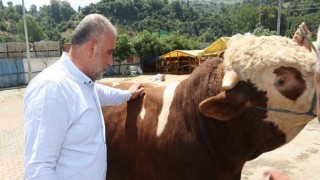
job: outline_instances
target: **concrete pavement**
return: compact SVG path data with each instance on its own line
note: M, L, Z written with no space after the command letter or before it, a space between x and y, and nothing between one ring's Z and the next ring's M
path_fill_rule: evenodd
M23 96L24 88L19 89L9 90L1 90L0 93L0 180L17 180L23 178L23 149L24 145L23 132Z

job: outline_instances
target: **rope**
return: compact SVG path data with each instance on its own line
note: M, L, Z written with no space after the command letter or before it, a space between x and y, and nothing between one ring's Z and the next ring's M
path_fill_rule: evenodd
M318 56L317 50L311 40L307 35L304 29L300 26L299 27L299 28L303 36L307 41L313 50L317 55Z

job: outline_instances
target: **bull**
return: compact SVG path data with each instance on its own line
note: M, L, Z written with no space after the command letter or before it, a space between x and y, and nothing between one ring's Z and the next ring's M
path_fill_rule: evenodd
M256 37L252 35L235 35L230 40L224 55L224 61L207 61L198 66L187 79L165 86L145 85L145 90L141 97L123 104L118 107L102 107L105 121L108 158L107 178L113 180L135 179L139 180L176 179L202 180L211 179L233 179L237 180L241 179L241 171L246 161L254 159L263 153L273 150L291 141L315 115L315 90L313 80L316 58L315 54L298 45L289 38L276 36L266 36ZM112 86L116 88L127 89L130 83L122 83Z

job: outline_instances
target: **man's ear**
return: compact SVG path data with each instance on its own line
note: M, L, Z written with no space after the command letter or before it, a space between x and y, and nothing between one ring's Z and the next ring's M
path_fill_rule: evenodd
M93 38L87 42L87 54L88 58L96 57L94 56L96 55L98 48L98 44L96 39L94 38Z
M227 121L233 118L242 113L242 111L250 106L250 104L249 100L247 96L245 96L244 92L232 90L226 90L228 91L223 91L215 96L211 97L208 98L199 103L199 109L204 115L223 121Z

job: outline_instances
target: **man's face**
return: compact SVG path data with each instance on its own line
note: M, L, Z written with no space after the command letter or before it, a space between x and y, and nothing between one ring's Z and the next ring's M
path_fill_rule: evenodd
M93 65L92 68L93 69L92 76L93 74L92 80L100 80L108 67L112 66L113 54L116 44L116 38L114 33L112 32L108 32L103 38L103 39L98 40L97 44L98 44L97 52L96 53L94 62L91 64Z

